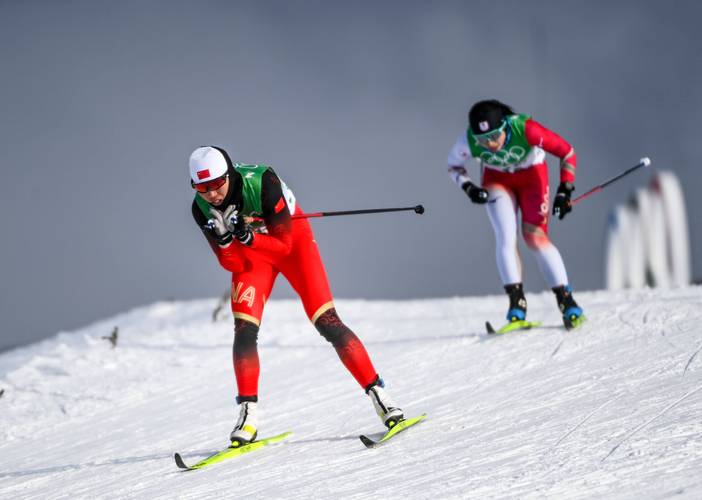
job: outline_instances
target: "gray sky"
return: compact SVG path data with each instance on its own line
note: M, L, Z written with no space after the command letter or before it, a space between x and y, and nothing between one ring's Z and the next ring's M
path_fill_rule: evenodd
M701 109L702 67L698 22L702 9L697 2L420 1L250 1L5 1L0 1L0 139L3 175L1 265L2 273L0 348L26 343L140 305L167 298L186 299L220 295L229 282L191 219L187 159L192 149L205 143L226 147L235 161L271 164L293 190L306 211L425 204L426 215L396 214L316 220L313 224L336 297L405 298L502 293L494 259L494 237L484 209L472 205L447 177L445 161L449 148L465 126L467 109L476 100L495 96L569 139L578 153L577 195L649 155L657 168L674 170L682 180L691 221L693 256L702 250L699 159L695 135ZM649 172L633 175L578 206L564 221L552 221L551 235L563 255L575 291L602 287L604 225L609 209L650 178ZM532 257L525 251L525 287L532 292L546 288ZM281 278L273 298L293 296ZM558 183L557 161L550 158L552 187ZM702 261L694 261L695 276L702 276Z

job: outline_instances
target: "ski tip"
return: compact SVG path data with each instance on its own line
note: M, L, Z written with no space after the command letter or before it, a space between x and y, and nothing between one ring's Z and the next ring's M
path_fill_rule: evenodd
M263 440L254 441L253 443L264 441L267 444L274 444L284 440L293 435L293 431L287 431L278 435L262 439Z
M488 334L495 334L496 332L495 330L489 321L486 321L485 323L485 327Z
M182 458L179 453L175 453L174 456L175 461L177 466L181 469L190 470L190 467L187 466L182 459Z

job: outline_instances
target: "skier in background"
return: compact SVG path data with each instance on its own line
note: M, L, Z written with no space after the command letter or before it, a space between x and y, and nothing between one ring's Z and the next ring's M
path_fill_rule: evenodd
M571 329L584 321L583 311L574 300L564 264L560 254L549 238L548 231L550 196L545 151L560 159L560 182L553 203L552 214L562 219L571 211L571 194L575 188L576 155L572 147L562 138L526 115L516 114L511 107L497 100L486 100L475 103L469 111L469 122L467 130L459 136L448 157L448 169L450 177L467 195L474 204L485 204L495 234L497 267L510 303L506 318L515 327L526 326L527 305L523 289L521 263L517 247L517 212L521 211L522 235L527 246L534 254L545 280L554 293L566 328ZM480 164L482 175L481 185L477 185L468 175L465 166L467 157L473 157Z
M256 439L259 424L257 411L259 368L257 338L264 306L279 272L284 275L301 298L306 314L317 330L335 349L342 362L371 399L377 414L389 429L403 418L403 412L389 397L361 341L341 320L337 314L323 264L309 223L305 218L292 220L291 215L302 213L293 194L269 166L234 164L225 150L212 146L196 148L189 160L191 185L197 191L192 206L192 213L223 268L232 273L231 306L235 320L234 325L233 363L238 392L236 400L240 407L240 415L230 436L233 446L240 446ZM309 379L314 382L314 374L311 370Z

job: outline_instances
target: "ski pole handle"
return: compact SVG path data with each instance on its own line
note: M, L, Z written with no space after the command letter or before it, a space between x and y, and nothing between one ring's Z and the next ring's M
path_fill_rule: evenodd
M638 164L626 170L606 181L594 187L585 193L579 196L571 201L571 205L574 205L588 197L600 191L605 187L638 169L642 167L647 167L652 163L649 157L643 157Z
M381 208L342 211L318 212L311 213L297 214L291 216L292 219L298 219L311 218L335 216L353 215L364 214L382 213L404 211L413 211L418 214L422 215L425 211L424 207L420 204L415 206L409 207Z

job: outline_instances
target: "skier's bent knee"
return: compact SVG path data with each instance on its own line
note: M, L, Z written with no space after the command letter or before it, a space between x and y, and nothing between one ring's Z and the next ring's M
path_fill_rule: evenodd
M354 335L351 331L342 321L339 317L335 309L336 308L331 308L320 316L314 324L315 327L322 337L336 347L347 342L349 334Z
M257 350L257 340L259 328L256 324L246 320L240 319L235 319L235 331L234 344L233 348L235 353L244 353Z

